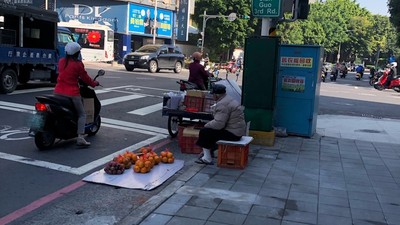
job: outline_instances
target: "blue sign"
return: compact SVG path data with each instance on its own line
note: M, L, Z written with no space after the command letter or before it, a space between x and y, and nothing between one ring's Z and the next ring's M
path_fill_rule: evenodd
M84 0L64 0L62 1L57 1L57 10L61 22L67 22L71 20L77 20L82 23L89 24L97 22L97 23L109 26L116 32L121 33L127 33L126 28L126 14L128 5L124 2L121 2L105 0L90 1Z
M180 5L177 17L178 19L178 28L177 39L180 41L188 41L188 33L189 22L188 18L190 18L189 11L189 0L181 0L180 3Z
M172 15L173 15L172 11L165 10L161 9L157 9L157 14L158 14L156 18L157 26L154 26L154 7L143 6L130 3L129 6L128 29L128 31L137 34L142 34L148 36L153 36L153 32L155 31L158 37L172 37L172 23L173 19Z

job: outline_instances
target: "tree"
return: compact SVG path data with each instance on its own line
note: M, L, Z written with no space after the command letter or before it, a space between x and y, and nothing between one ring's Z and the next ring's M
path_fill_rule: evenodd
M390 20L396 28L398 33L399 31L400 33L400 0L388 0L388 4L389 10L391 17L390 15ZM398 36L397 38L397 42L400 46L400 36Z
M219 18L211 18L206 23L204 46L211 50L210 55L213 59L221 54L238 47L243 47L247 36L253 35L255 25L256 27L257 22L254 18L246 19L237 18L235 21L230 21L226 18L221 17ZM217 15L226 16L233 12L239 16L244 15L251 16L251 0L232 0L228 1L222 0L196 0L195 5L195 13L192 20L197 24L201 31L203 24L203 18L202 16L205 10L208 15Z

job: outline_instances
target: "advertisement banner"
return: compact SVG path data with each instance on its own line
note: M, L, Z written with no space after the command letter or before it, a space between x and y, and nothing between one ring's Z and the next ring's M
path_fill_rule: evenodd
M189 0L180 0L180 5L179 10L177 14L178 27L177 40L182 41L188 41L188 34L189 22L188 18L190 17L189 13L190 11L189 4Z
M59 15L60 22L68 22L71 20L77 20L82 23L88 24L97 23L108 26L114 30L114 32L123 33L127 33L126 28L126 15L128 4L123 2L100 0L95 1L77 0L69 1L71 0L64 0L62 1L57 1L57 11Z
M157 37L166 37L170 38L172 35L172 27L173 15L172 11L161 9L157 8L157 14L158 14L156 18L157 26L154 26L154 7L132 4L131 2L129 5L128 30L128 31L137 34L141 34L152 37L155 30Z

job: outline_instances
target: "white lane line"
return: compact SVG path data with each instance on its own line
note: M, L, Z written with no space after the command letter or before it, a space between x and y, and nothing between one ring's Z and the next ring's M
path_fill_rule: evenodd
M137 143L133 145L127 147L111 154L96 160L77 168L67 166L39 160L28 158L10 154L0 152L0 158L3 159L16 162L30 165L49 169L72 174L79 175L83 174L95 168L103 165L109 161L111 161L116 155L121 154L126 151L131 151L136 150L142 147L147 146L155 142L166 138L166 135L158 135L153 137Z
M101 105L104 106L117 103L127 101L137 99L145 97L141 95L128 95L130 96L125 96L119 97L103 100L101 100Z
M7 110L20 112L27 113L32 113L32 110L28 110L15 108L3 106L0 105L0 109L4 109Z
M153 105L142 108L128 112L128 114L133 114L142 116L158 111L162 109L163 105L163 103L159 103L154 105Z
M166 129L156 127L140 124L124 121L111 119L107 118L102 118L102 122L107 123L111 125L115 125L123 127L134 128L147 131L153 132L161 134L168 134L168 130ZM119 129L121 129L120 127Z
M23 94L36 92L47 91L55 89L53 88L55 87L51 87L47 88L37 88L33 89L21 90L17 90L13 92L8 94L9 95Z
M103 165L109 161L110 161L116 156L125 152L126 151L133 151L149 145L154 143L155 142L166 138L168 136L164 135L158 135L153 137L137 143L120 150L104 157L91 162L78 168L74 169L74 173L80 175L85 173L95 168Z
M74 172L74 168L67 166L62 165L49 162L32 159L10 154L0 152L0 158L12 161L30 165L46 168L63 172L71 173L75 174Z
M0 106L10 107L15 108L21 109L30 110L30 111L35 110L35 107L31 105L20 104L16 103L1 101L0 102Z

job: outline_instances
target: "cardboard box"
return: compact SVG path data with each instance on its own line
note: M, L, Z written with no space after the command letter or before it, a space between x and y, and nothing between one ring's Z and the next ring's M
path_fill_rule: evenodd
M84 109L86 114L86 124L91 123L94 121L94 99L92 98L83 98Z
M194 90L187 90L186 92L186 96L200 97L203 98L206 94L210 93L208 91Z
M199 129L195 129L193 125L180 125L178 128L178 138L179 146L181 150L182 153L193 154L198 154L202 152L202 148L196 145L197 140L199 135Z

